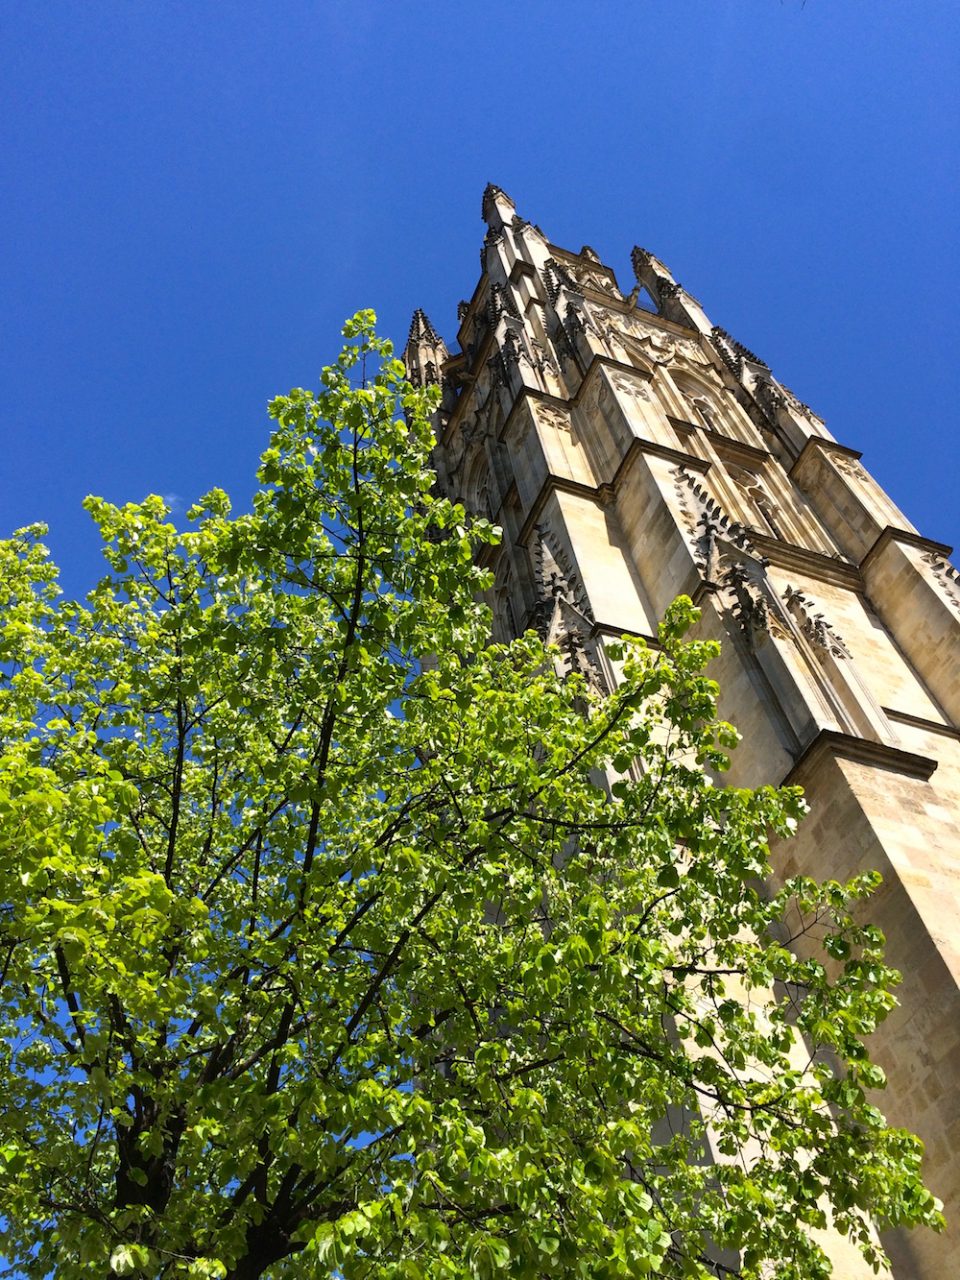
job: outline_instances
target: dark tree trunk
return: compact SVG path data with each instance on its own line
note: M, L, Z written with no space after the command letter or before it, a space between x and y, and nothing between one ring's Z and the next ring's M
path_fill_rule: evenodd
M305 1246L291 1240L288 1233L268 1220L258 1225L248 1227L246 1239L246 1253L228 1272L227 1280L259 1280L265 1270L275 1263L302 1250Z

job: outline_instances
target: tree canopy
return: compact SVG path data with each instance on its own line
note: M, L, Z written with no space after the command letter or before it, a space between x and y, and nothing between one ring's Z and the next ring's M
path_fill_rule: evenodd
M737 734L717 719L717 687L704 671L716 646L683 638L698 613L682 598L666 616L657 647L627 637L612 650L619 682L610 694L566 674L533 630L508 644L491 644L480 553L500 532L433 491L432 389L414 390L366 311L346 325L347 345L313 392L298 389L270 404L275 424L250 512L234 515L224 492L206 494L179 532L160 498L120 507L89 498L110 571L82 603L62 600L37 527L0 545L0 968L4 1020L0 1049L0 1248L10 1274L32 1277L343 1277L348 1280L770 1276L807 1280L829 1274L816 1231L830 1222L878 1257L871 1222L938 1224L938 1207L919 1179L919 1141L888 1126L864 1093L883 1081L863 1042L893 1003L880 934L860 919L875 877L767 891L770 835L787 836L804 812L797 789L745 791L716 785Z

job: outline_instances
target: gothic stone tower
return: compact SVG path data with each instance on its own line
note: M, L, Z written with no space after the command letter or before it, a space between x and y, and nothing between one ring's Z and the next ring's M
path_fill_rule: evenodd
M636 286L628 296L590 248L571 253L549 243L500 189L490 185L483 196L484 239L479 284L458 312L460 351L452 355L423 312L415 313L406 354L411 379L443 384L435 464L444 490L503 526L504 540L491 559L497 581L490 601L500 639L537 626L559 645L567 661L604 686L616 680L605 651L605 638L631 632L653 637L665 607L682 592L702 607L701 633L723 641L714 671L724 693L722 711L744 734L728 776L731 785L801 783L813 810L796 838L774 853L781 874L843 879L875 867L885 880L868 911L887 936L889 958L904 974L899 1006L873 1040L890 1085L878 1101L892 1122L917 1131L926 1143L928 1182L944 1202L950 1229L888 1239L897 1280L942 1280L960 1273L960 820L960 579L945 557L951 550L920 535L863 467L857 450L834 440L821 419L776 379L765 362L708 320L700 305L650 252L633 249ZM866 1274L838 1257L838 1276Z

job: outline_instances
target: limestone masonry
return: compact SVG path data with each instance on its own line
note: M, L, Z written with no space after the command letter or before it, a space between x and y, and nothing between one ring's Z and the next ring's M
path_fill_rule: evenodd
M636 286L627 296L591 248L572 254L553 245L492 185L482 198L486 232L477 289L458 309L460 351L452 354L422 311L415 312L405 356L412 381L442 384L436 464L443 489L504 528L503 542L490 555L496 583L490 598L498 639L535 627L560 646L565 662L604 688L616 683L604 640L628 632L655 637L658 619L677 594L688 593L702 609L701 635L722 639L722 654L711 670L723 689L722 712L744 735L727 778L732 786L801 783L813 810L795 839L774 852L779 873L841 879L874 867L885 879L868 912L887 935L889 961L903 972L898 1006L871 1042L890 1084L876 1100L892 1123L915 1130L927 1146L927 1183L944 1201L949 1230L885 1236L897 1280L946 1280L960 1273L960 578L946 558L951 549L921 536L862 466L858 450L836 442L820 418L775 378L767 364L715 324L651 252L633 249ZM837 1242L836 1275L851 1278L874 1274Z

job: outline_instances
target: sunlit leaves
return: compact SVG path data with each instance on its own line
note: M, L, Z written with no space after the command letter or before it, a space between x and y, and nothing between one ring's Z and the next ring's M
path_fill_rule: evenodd
M880 934L861 920L875 877L822 885L800 878L765 898L770 832L786 837L804 815L800 792L716 787L737 731L716 718L717 687L705 670L717 646L687 638L699 614L684 598L665 617L656 650L629 638L610 647L623 676L606 698L567 678L534 633L494 646L480 597L491 577L477 562L500 532L432 491L432 390L416 391L365 311L347 324L348 345L314 392L298 388L269 406L275 424L250 510L237 515L219 489L202 497L181 532L158 497L120 507L90 498L110 572L83 603L57 601L54 574L34 528L0 545L0 959L6 1033L0 1044L1 1249L28 1276L290 1277L338 1274L348 1280L707 1276L711 1251L737 1252L743 1276L818 1277L827 1265L810 1229L831 1221L875 1251L869 1219L937 1223L937 1205L921 1184L916 1140L887 1126L866 1093L883 1083L863 1041L893 1005Z

